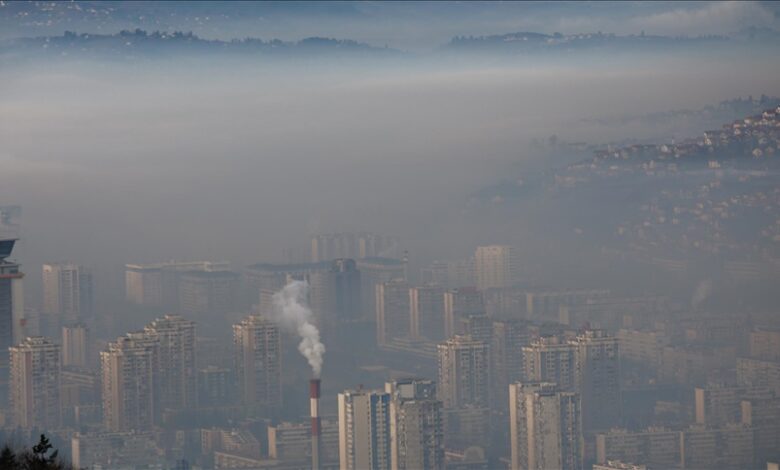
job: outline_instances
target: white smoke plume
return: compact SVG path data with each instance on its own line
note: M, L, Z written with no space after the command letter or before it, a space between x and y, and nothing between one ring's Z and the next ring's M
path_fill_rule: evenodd
M692 297L691 304L692 308L696 309L698 306L712 294L712 282L709 280L704 280L699 282L696 288Z
M298 346L299 351L307 360L312 369L314 376L319 377L321 372L325 348L320 339L320 332L313 323L313 313L307 304L308 282L304 281L292 280L283 289L273 295L274 317L278 324L284 328L299 335L301 340Z

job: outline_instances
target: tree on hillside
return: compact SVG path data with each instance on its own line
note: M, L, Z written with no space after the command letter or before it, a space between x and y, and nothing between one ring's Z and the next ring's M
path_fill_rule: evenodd
M16 455L12 449L7 445L5 445L0 452L0 469L15 469L20 468Z
M46 436L41 434L38 444L34 445L31 450L25 450L18 454L6 444L0 452L0 469L5 470L72 470L71 466L63 462L58 456L58 451L54 449Z

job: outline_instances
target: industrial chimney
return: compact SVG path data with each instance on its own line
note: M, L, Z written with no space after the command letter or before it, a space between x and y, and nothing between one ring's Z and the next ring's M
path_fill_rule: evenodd
M310 401L312 453L312 470L320 470L320 438L321 426L319 412L320 386L320 379L315 378L310 380Z

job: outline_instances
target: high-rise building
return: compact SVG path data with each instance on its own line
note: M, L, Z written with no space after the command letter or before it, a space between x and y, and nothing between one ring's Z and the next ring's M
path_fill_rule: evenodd
M471 257L466 259L453 261L435 261L426 267L421 269L421 281L427 283L436 283L448 288L458 288L476 285L474 257Z
M382 257L389 258L400 258L400 242L397 237L386 236L369 233L336 233L334 234L320 234L312 237L311 248L312 262L328 261L340 258L350 258L354 259Z
M740 421L743 400L768 399L773 397L774 393L769 388L729 385L717 383L694 388L694 419L697 424L711 426L718 426Z
M60 315L67 319L77 319L91 316L93 312L93 278L90 270L82 266L72 263L52 263L43 265L43 289L44 295L43 310L45 314Z
M438 382L437 393L445 408L458 408L467 406L488 407L489 403L490 368L489 347L486 343L474 340L467 336L456 336L438 345L437 349L438 365Z
M339 436L339 457L341 470L389 470L391 466L390 415L390 394L385 392L364 390L348 390L338 394Z
M581 395L582 405L583 426L587 431L605 429L609 429L620 424L621 420L621 405L622 401L620 388L619 355L618 339L601 330L586 330L570 341L576 348L576 369L577 385L575 389Z
M368 316L375 320L374 316L376 312L376 290L378 285L396 279L406 279L407 262L402 260L387 258L364 258L356 260L356 264L361 276L361 285L363 308L364 315Z
M126 300L132 303L149 306L161 306L172 309L177 309L179 298L179 284L181 275L186 272L193 271L211 272L216 271L226 271L230 269L229 263L225 262L195 261L190 262L172 261L149 264L126 264L125 269L125 286Z
M492 317L503 318L523 318L525 315L525 290L518 286L505 288L495 289L489 289L483 292L483 296L485 301L486 313Z
M63 411L63 424L68 425L77 425L89 422L97 424L99 420L99 411L98 407L100 390L100 376L98 372L91 368L63 367L61 371L61 407Z
M281 377L281 349L279 329L274 323L260 315L251 315L232 327L233 331L235 351L235 367L239 388L239 393L244 403L251 405L279 406L282 402Z
M229 403L233 398L234 383L233 376L231 369L212 365L199 370L198 377L198 384L199 388L198 397L198 404L204 406L215 406Z
M545 289L541 290L530 290L525 292L525 307L527 317L542 320L561 321L561 309L572 308L587 304L587 302L599 301L608 298L610 294L610 290L596 289L554 290Z
M631 329L620 329L616 335L619 340L621 359L628 363L633 367L639 367L647 369L656 370L661 367L661 360L664 348L670 344L672 338L668 334L662 331L650 331Z
M561 390L577 392L581 395L582 402L583 424L585 431L607 429L620 423L621 412L620 408L619 357L617 339L600 330L587 330L573 338L565 339L556 336L539 338L523 348L524 376L526 381L556 383Z
M252 303L257 303L259 312L266 314L272 311L273 305L273 295L280 290L292 280L308 281L310 285L308 302L316 316L320 316L327 297L322 291L328 284L320 281L324 278L321 274L328 272L333 265L329 262L290 264L282 264L260 263L249 266L243 271L244 283L249 291L248 295Z
M385 390L391 397L390 411L391 421L391 466L393 470L434 469L443 469L445 465L444 458L444 429L442 404L436 397L435 384L432 380L418 379L402 379L386 383Z
M576 365L576 347L563 339L556 336L538 338L529 345L522 348L524 365L524 377L526 382L546 382L555 383L561 390L572 391L576 389L578 383Z
M510 385L509 391L510 401L510 422L511 468L517 470L544 470L548 469L579 470L584 468L583 459L584 447L579 394L560 391L554 383L518 383Z
M461 407L444 409L444 425L445 445L448 452L462 452L472 448L478 448L485 452L493 444L490 433L491 425L491 409L485 406L471 405L466 405Z
M149 264L145 265L127 264L125 267L125 297L128 302L140 305L153 306L163 306L163 293L162 268L161 264Z
M486 315L482 314L477 314L475 315L470 315L465 322L465 335L469 336L471 339L483 342L491 346L493 333L493 319Z
M741 402L741 423L750 427L753 431L755 462L765 462L777 459L780 446L780 397L774 396L770 398L756 398L746 399Z
M62 366L85 368L90 366L89 354L90 344L89 330L85 324L81 323L66 325L62 327Z
M107 430L116 432L121 431L143 431L150 430L154 422L155 414L155 384L156 342L142 332L128 334L109 344L106 351L101 352L101 375L104 425Z
M11 366L10 407L15 425L27 429L35 428L52 430L58 429L61 423L61 412L60 381L61 367L60 346L42 337L28 337L20 344L10 348Z
M144 333L157 341L156 377L157 407L160 411L171 409L177 410L194 408L197 404L197 374L195 348L196 326L194 322L177 315L167 315L153 321L145 327Z
M510 246L498 245L477 247L475 254L475 270L477 287L481 290L485 290L491 288L501 288L510 287L518 280L518 269L516 255L514 248Z
M452 261L447 263L447 286L458 288L476 285L475 260L473 256L462 260Z
M109 344L106 350L101 353L101 376L104 422L106 429L117 432L134 430L139 431L149 430L154 423L160 419L161 413L167 410L180 410L196 407L198 388L195 355L195 323L177 315L167 315L151 322L141 331L130 333Z
M231 271L189 271L181 274L179 286L179 307L181 312L190 315L201 315L205 314L216 315L229 313L235 310L238 295L239 275Z
M749 341L748 343L750 356L754 358L772 361L780 361L780 329L776 328L757 328L749 334Z
M445 337L448 338L457 334L462 334L465 332L463 323L472 315L482 315L486 313L482 293L475 288L471 287L459 287L461 288L451 289L444 293L444 317Z
M410 317L411 337L419 340L440 341L445 339L444 288L436 285L411 287L409 291L410 303Z
M655 326L658 319L670 309L666 299L659 296L631 297L616 297L607 290L590 290L584 292L584 300L574 298L574 302L559 305L557 311L557 321L570 327L578 327L588 323L595 327L616 330L629 326L633 328L651 328ZM532 303L532 308L536 306Z
M492 325L492 334L491 353L493 376L493 392L495 399L493 403L505 409L505 403L508 403L508 385L523 380L523 347L529 345L532 339L532 335L528 328L528 324L522 320L513 319L511 320L493 320Z
M661 366L658 372L658 379L664 383L675 383L683 385L703 383L711 379L710 375L714 370L733 368L737 360L736 344L711 344L705 348L698 344L677 344L665 347L662 353Z
M7 260L13 250L16 240L15 238L0 238L0 382L5 383L8 379L8 370L9 362L8 349L15 344L22 341L24 311L22 281L24 274L20 272L18 263ZM4 213L0 211L0 217Z
M381 347L395 338L409 337L411 325L410 308L410 296L409 292L411 287L407 282L401 279L397 279L376 285L377 342Z
M424 283L441 285L446 287L448 284L447 261L434 260L432 263L425 267L421 268L420 273L420 282Z
M774 390L780 390L780 361L769 361L760 359L746 358L738 358L736 367L737 381L739 385L767 388Z
M682 458L680 467L685 468L702 468L732 470L739 470L753 467L754 461L754 433L752 428L741 423L734 423L716 427L709 427L697 425L692 425L681 433Z
M673 431L662 428L650 428L646 430L629 432L621 429L613 429L608 432L598 433L596 437L596 461L601 464L617 459L626 462L641 462L651 468L698 468L739 469L752 468L754 464L754 449L755 429L745 423L731 423L716 427L699 425L693 425L681 431Z
M327 284L325 288L326 302L323 325L328 325L338 329L340 325L352 322L363 320L364 316L362 309L361 273L357 268L355 260L351 259L337 259L332 261L330 270L322 274L327 277Z

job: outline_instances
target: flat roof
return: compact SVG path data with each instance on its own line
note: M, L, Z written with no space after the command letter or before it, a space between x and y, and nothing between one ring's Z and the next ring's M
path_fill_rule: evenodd
M4 259L11 255L11 253L14 247L15 243L17 239L15 238L7 238L3 239L0 239L0 260Z

